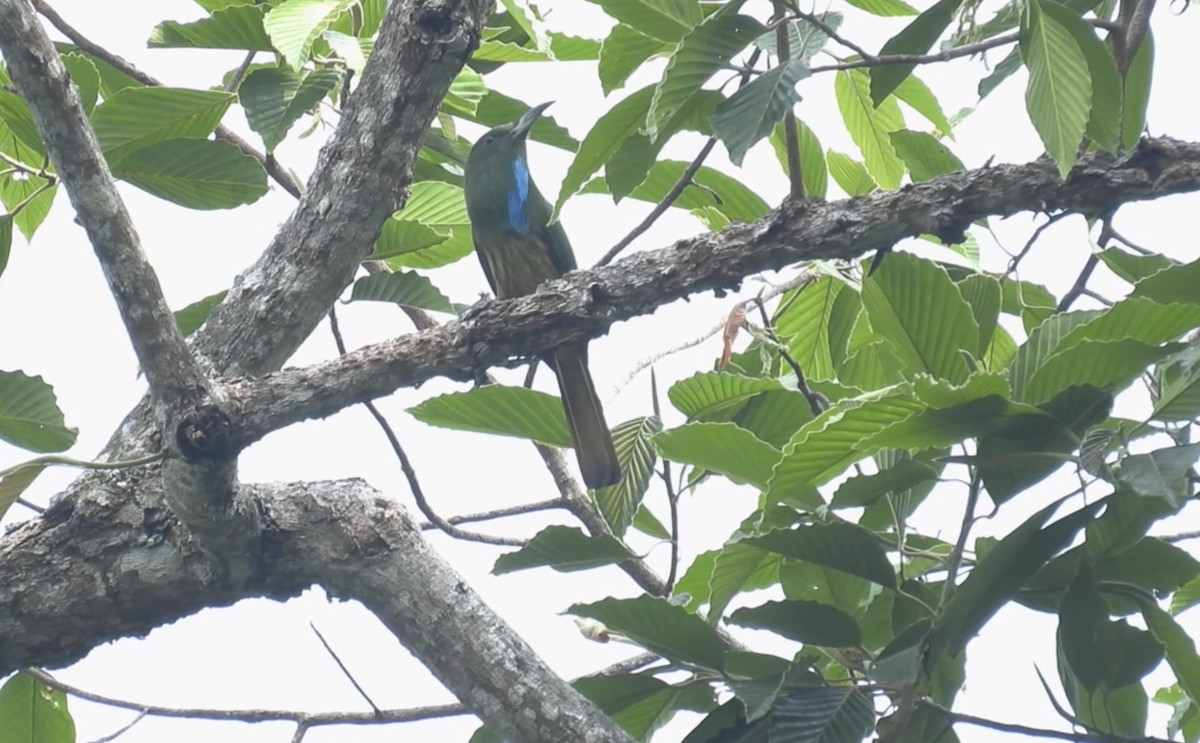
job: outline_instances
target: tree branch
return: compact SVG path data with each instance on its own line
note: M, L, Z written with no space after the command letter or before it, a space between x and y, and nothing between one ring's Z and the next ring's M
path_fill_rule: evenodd
M917 65L944 62L972 55L1017 42L1019 36L1015 33L994 37L990 39L938 52L918 55L912 54L903 54L871 56L856 60L829 65L814 66L810 69L812 73L904 64L913 64Z
M1022 165L1006 165L946 175L896 191L886 191L837 202L788 201L758 221L679 241L670 248L641 252L608 267L573 273L544 285L533 295L484 303L472 318L360 348L342 358L253 379L234 381L222 390L231 403L228 410L237 432L235 446L249 445L270 431L440 376L469 381L475 370L571 342L598 337L618 321L653 312L656 307L701 291L730 289L752 274L814 259L848 259L890 247L905 238L931 233L950 243L959 242L970 223L985 216L1007 216L1023 211L1070 211L1086 215L1106 214L1117 204L1200 190L1200 144L1162 138L1143 141L1130 155L1118 159L1102 154L1087 155L1064 182L1048 159Z

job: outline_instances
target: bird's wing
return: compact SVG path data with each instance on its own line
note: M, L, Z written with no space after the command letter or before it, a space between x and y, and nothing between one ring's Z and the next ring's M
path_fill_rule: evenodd
M571 245L561 222L548 224L552 210L551 206L531 182L531 193L528 201L530 212L530 225L543 226L534 230L540 233L539 237L549 249L551 260L560 275L577 269L577 263Z

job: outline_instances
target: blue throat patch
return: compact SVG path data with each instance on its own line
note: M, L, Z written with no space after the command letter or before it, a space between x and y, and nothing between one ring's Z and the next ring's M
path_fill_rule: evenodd
M527 202L529 187L529 174L524 160L519 156L513 160L512 169L514 178L509 187L507 197L507 223L510 228L521 234L527 234L529 229L529 216L527 206Z

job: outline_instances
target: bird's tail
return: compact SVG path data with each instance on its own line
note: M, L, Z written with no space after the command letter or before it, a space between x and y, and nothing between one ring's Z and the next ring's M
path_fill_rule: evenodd
M610 433L586 363L586 344L573 344L554 349L554 363L568 425L584 481L590 489L597 489L617 483L622 474Z

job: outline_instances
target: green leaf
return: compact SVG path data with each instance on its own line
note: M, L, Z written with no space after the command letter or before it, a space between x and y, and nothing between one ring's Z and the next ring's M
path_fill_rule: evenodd
M879 55L910 54L922 55L928 52L949 26L963 0L941 0L920 14L903 29L884 44ZM873 68L870 77L870 96L873 103L877 106L889 96L896 88L915 68L915 64L881 66Z
M614 155L623 142L631 135L636 134L644 122L654 91L653 87L646 87L629 95L600 117L582 141L561 185L554 211L556 217L565 201L576 193L591 176Z
M590 569L635 558L619 540L610 535L589 536L577 527L552 525L539 532L521 549L501 556L497 559L492 572L497 575L538 567L548 566L560 572L571 572Z
M0 276L2 276L8 263L11 251L13 234L12 226L13 224L13 218L11 214L0 215Z
M830 505L832 509L866 506L887 494L900 494L922 483L933 481L938 478L938 471L927 463L919 460L904 460L894 466L869 475L860 474L849 477L836 491Z
M944 269L932 262L900 251L889 256L877 272L863 283L862 298L872 328L890 343L907 368L956 383L964 382L969 374L960 350L965 349L979 356L979 328L962 294Z
M979 327L980 339L979 348L986 350L990 345L997 326L1001 304L1001 285L994 277L984 274L973 274L957 283L963 297L970 307Z
M665 42L678 42L705 18L698 0L589 0L601 7L606 13L618 21L642 33Z
M1145 127L1148 105L1153 78L1154 58L1154 43L1151 30L1147 28L1145 36L1132 61L1126 74L1122 102L1121 129L1121 141L1123 148L1132 149L1141 138Z
M198 139L171 139L157 142L130 152L112 165L113 175L154 195L185 207L204 210L233 208L256 201L268 191L266 174L259 162L229 142Z
M665 53L672 48L667 43L642 33L623 23L618 23L603 41L599 57L598 73L603 92L607 96L614 90L622 86L633 72L652 57Z
M548 445L566 448L572 446L560 400L552 395L524 388L498 385L487 385L467 391L451 393L429 399L407 410L417 419L427 424L442 427L529 439Z
M978 85L977 91L980 101L997 88L1000 84L1023 66L1023 62L1020 47L1014 47L1000 62L996 64L991 73L982 79Z
M335 55L342 60L348 70L355 75L361 74L365 67L366 61L370 48L363 40L351 35L327 29L321 33L321 37L329 46ZM462 72L466 72L470 68L465 68Z
M622 477L618 483L595 492L596 503L606 521L617 536L622 536L635 517L649 484L657 457L657 453L653 440L654 436L663 430L661 420L656 416L643 416L616 425L611 432L618 461L621 467Z
M1089 139L1106 151L1115 152L1120 144L1121 132L1121 83L1112 54L1098 38L1092 26L1075 11L1053 0L1040 0L1040 6L1046 17L1055 20L1074 39L1085 59L1090 76L1091 88L1090 112L1086 133Z
M1042 402L1071 387L1086 385L1115 392L1124 389L1152 364L1179 349L1175 346L1158 346L1131 339L1115 340L1097 340L1088 338L1066 349L1052 354L1033 376L1026 391L1027 399L1034 402Z
M17 94L6 89L0 88L0 119L16 142L32 150L32 154L23 159L40 164L46 157L39 133L27 103ZM6 75L0 67L0 82L5 82ZM18 154L7 148L9 154ZM11 84L6 85L11 88Z
M775 331L785 343L790 354L799 363L807 378L812 381L823 381L833 379L835 375L830 348L829 329L832 310L840 293L845 290L851 291L842 280L829 276L823 276L784 295L772 321Z
M710 686L702 682L672 686L661 680L641 674L603 674L578 679L571 683L580 693L594 703L637 740L647 740L660 727L670 720L676 711L683 709L704 712L712 707Z
M1064 500L1060 499L1036 513L1005 537L979 561L977 565L955 592L934 626L930 638L929 657L936 660L945 654L958 655L969 641L1045 562L1071 541L1078 532L1103 504L1103 500L1084 506L1048 526L1044 526Z
M1192 342L1187 348L1164 363L1157 364L1154 374L1157 383L1152 395L1154 406L1153 419L1163 421L1189 421L1200 416L1200 340Z
M489 88L479 101L473 113L458 113L464 118L489 128L513 122L530 109L531 105ZM529 139L574 152L579 148L579 144L566 129L558 124L552 114L543 113L534 123L529 133Z
M778 450L762 441L751 433L731 423L695 422L667 430L654 437L654 442L660 455L668 459L724 474L735 482L751 484L759 488L765 488L780 454Z
M692 210L713 208L730 221L752 222L769 212L769 206L758 194L736 179L712 168L701 166L692 176L691 183L674 202L672 206ZM670 192L691 164L683 161L658 159L654 161L646 175L645 180L628 194L634 198L657 204ZM607 185L603 178L594 178L582 189L580 193L608 193Z
M889 561L878 537L862 527L852 524L851 523L812 524L794 529L774 530L760 536L743 539L742 543L860 577L889 588L895 586L895 570Z
M952 138L953 127L950 120L946 117L937 99L930 88L915 75L910 74L892 93L895 97L908 105L934 125L939 133L946 137Z
M1158 449L1147 454L1131 455L1123 459L1118 473L1119 480L1135 492L1147 496L1164 498L1175 507L1180 507L1190 498L1192 489L1187 477L1192 467L1200 457L1200 443Z
M36 743L73 743L76 733L73 719L68 709L67 697L62 691L46 686L27 673L22 672L14 675L0 689L0 731L3 731L5 741Z
M851 136L864 158L867 170L884 189L893 189L899 186L905 167L895 151L888 133L904 128L904 120L895 98L886 98L877 105L871 99L869 89L871 82L867 72L861 69L836 72L834 87L839 109Z
M342 76L340 70L329 68L293 71L285 68L268 67L252 71L244 79L238 89L239 101L245 109L250 128L262 136L268 153L281 143L292 126L298 119L314 110L331 90L339 84Z
M746 742L765 740L793 743L856 743L866 738L875 724L875 709L869 697L854 686L796 686L779 695L769 715L769 738L740 739Z
M49 180L34 176L18 177L15 173L0 177L0 200L10 212L11 222L17 226L27 241L32 240L33 235L43 222L53 204L58 186ZM44 156L25 146L0 121L0 151L36 170L44 160ZM0 98L7 94L0 90ZM0 115L4 108L0 104Z
M611 631L620 633L650 651L675 661L719 671L724 664L724 645L716 630L698 616L661 598L643 596L632 599L609 598L590 604L575 604L568 611L573 614L593 619L602 623Z
M377 273L362 277L356 280L353 286L350 301L374 301L387 302L422 309L457 314L453 305L445 295L426 277L411 271L402 271L389 273Z
M85 55L78 53L62 54L62 60L75 87L85 114L90 115L97 102L100 86L100 78L98 70L94 62Z
M895 150L907 167L914 182L924 181L946 173L966 170L963 164L941 140L927 133L903 129L890 132L891 141Z
M1080 142L1088 125L1092 103L1092 81L1085 56L1070 32L1054 17L1043 12L1042 7L1048 0L1034 0L1022 18L1019 48L1029 70L1029 80L1026 92L1026 103L1030 118L1050 156L1057 164L1061 176L1065 178L1074 164Z
M874 15L882 17L899 17L917 15L918 11L903 0L847 0L848 4Z
M863 164L842 153L830 150L827 155L828 170L841 189L849 196L863 195L869 193L877 188L877 184Z
M7 469L7 474L0 478L0 517L1 519L39 475L46 469L47 465L28 462L23 466L19 465Z
M826 195L828 184L828 172L822 147L815 134L803 121L796 119L797 140L801 167L801 173L806 195L823 199ZM788 170L788 165L784 124L780 123L771 131L770 142L785 174Z
M215 307L221 303L228 292L224 290L196 301L173 313L176 324L182 336L188 337L202 326Z
M745 607L733 612L728 621L740 626L773 631L783 637L809 645L840 648L857 647L862 644L862 633L854 616L835 607L812 601L788 600L770 602L754 607Z
M664 124L675 116L713 75L728 65L731 60L766 30L762 23L750 16L738 14L736 10L740 3L732 3L713 14L682 39L672 54L661 80L655 88L646 120L646 130L651 140L657 139Z
M789 42L789 59L809 66L813 58L828 44L829 36L825 31L806 18L802 18L788 22L787 26ZM772 29L754 41L755 45L777 57L777 33ZM828 27L836 31L841 25L844 19L843 14L835 11L827 11L813 15L813 18L822 22Z
M1200 699L1200 656L1197 655L1194 642L1180 625L1167 613L1161 609L1150 599L1137 594L1137 599L1148 628L1164 647L1166 660L1175 674L1181 688L1194 700Z
M263 27L263 20L270 7L266 4L247 3L229 5L213 12L210 17L188 23L164 21L154 28L147 43L150 48L197 48L230 49L253 51L274 51L271 41ZM111 92L105 91L106 97Z
M274 47L292 69L299 70L307 60L313 44L323 31L341 14L354 3L350 0L285 0L269 10L263 21L263 27Z
M715 108L711 117L713 132L725 144L732 162L740 167L745 155L752 146L768 135L800 98L795 88L799 81L810 75L808 67L801 62L792 60L775 67L744 86Z
M1164 255L1158 254L1144 255L1126 251L1118 247L1109 247L1096 254L1103 263L1116 275L1130 284L1135 284L1159 271L1179 264Z
M65 426L63 415L57 405L57 400L52 387L39 376L29 376L19 371L0 371L0 439L24 449L41 453L65 451L75 443L77 429Z
M1200 284L1200 259L1190 263L1173 266L1158 272L1139 282L1129 294L1129 298L1146 297L1162 304L1179 303L1200 303L1195 287Z
M668 400L690 420L713 419L725 420L727 414L741 407L747 401L765 391L783 389L777 380L714 371L710 372L699 372L672 385L668 391Z
M148 145L163 141L183 138L202 139L208 136L217 126L234 99L234 95L223 92L162 87L131 88L124 89L97 106L90 120L109 164L115 166L125 156Z

